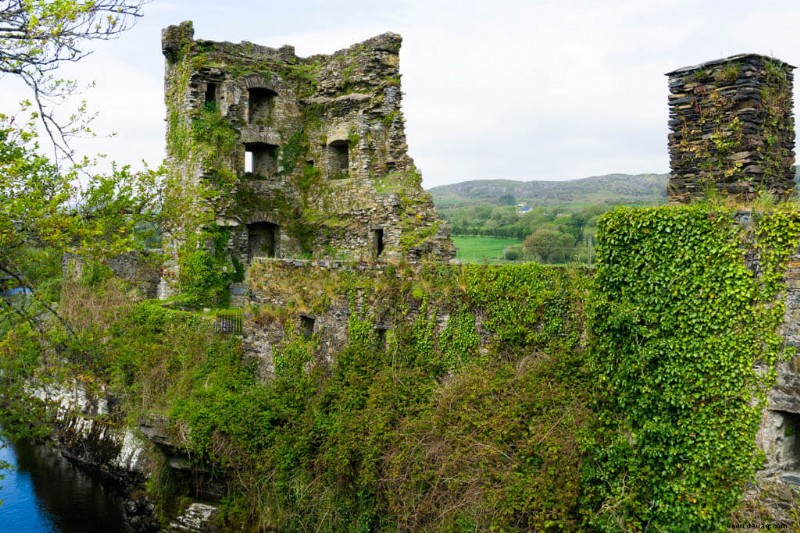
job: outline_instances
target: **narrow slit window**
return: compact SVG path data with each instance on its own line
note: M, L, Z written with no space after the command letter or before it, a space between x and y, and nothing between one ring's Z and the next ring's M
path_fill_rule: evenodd
M345 140L332 141L328 146L328 159L329 177L332 179L340 179L348 177L349 165L349 142Z
M253 125L259 125L266 126L270 124L275 98L278 94L273 91L265 88L252 88L248 90L248 122Z
M376 258L380 257L384 250L384 232L383 228L377 228L372 230L373 249L375 254Z
M206 110L216 110L217 106L217 84L212 82L208 82L206 86L205 97L205 102L204 102Z
M310 340L313 336L315 324L315 319L309 316L305 315L301 315L300 320L301 330L304 340Z

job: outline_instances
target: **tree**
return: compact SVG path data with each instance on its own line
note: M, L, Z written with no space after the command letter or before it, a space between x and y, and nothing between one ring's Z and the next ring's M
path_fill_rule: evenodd
M504 194L498 198L498 203L502 205L509 206L513 206L516 204L516 200L513 194Z
M52 73L64 63L79 61L91 53L87 42L111 39L130 28L142 14L143 0L0 0L0 73L19 76L32 91L35 112L50 139L57 154L72 156L68 139L86 127L81 113L62 122L55 118L53 109L77 90L76 83L55 78Z
M161 176L161 170L150 170L134 173L127 167L115 167L110 174L90 174L82 176L82 184L78 186L78 177L86 168L87 162L59 168L37 152L36 135L31 128L15 129L0 115L0 278L6 278L6 288L33 288L32 293L20 302L0 298L0 335L16 322L26 321L40 329L42 325L35 318L44 310L59 318L51 303L59 296L47 290L46 283L54 277L61 278L61 259L64 253L77 254L89 260L100 260L142 246L135 230L142 220L149 220L158 209L158 182Z
M74 333L52 303L57 296L58 280L49 288L48 283L61 279L61 256L69 251L93 258L136 247L135 229L142 216L149 216L157 206L156 185L162 172L148 170L133 174L128 167L116 167L107 175L86 173L92 168L89 160L75 161L69 145L70 136L85 131L87 123L84 107L65 121L58 121L53 110L77 91L76 83L55 78L52 73L63 63L78 61L92 52L86 46L87 42L114 38L132 26L141 14L143 0L0 0L0 75L18 76L32 91L32 100L23 104L23 109L32 107L31 122L20 124L18 118L0 113L0 391L0 415L5 421L1 432L8 435L14 422L19 427L43 427L41 405L27 401L29 395L27 378L33 375L44 345L59 345L59 332ZM57 160L53 163L41 155L34 124L38 119L52 145ZM57 164L63 157L69 161L65 166ZM7 418L13 410L16 421ZM0 471L9 466L0 461ZM77 186L80 173L83 186ZM45 314L54 320L41 320Z
M524 240L523 246L527 254L545 263L551 263L562 262L569 258L574 249L575 242L572 236L555 230L547 229L541 229L536 231Z
M107 175L93 174L90 160L74 161L68 138L86 126L81 112L64 122L58 122L52 111L76 90L75 83L56 79L52 74L62 63L78 61L92 52L86 47L89 41L112 39L132 26L141 14L143 0L0 0L0 73L19 77L31 88L34 103L31 121L21 125L17 119L0 113L0 276L6 288L34 288L33 294L22 302L0 301L0 336L19 319L39 328L41 324L35 319L43 309L58 315L49 303L56 298L44 291L43 278L59 276L62 253L69 251L91 258L117 253L135 246L134 227L156 208L156 184L160 176L158 171L131 172L128 167L116 167ZM68 156L69 163L60 165L41 155L34 123L37 119L44 127L57 155Z

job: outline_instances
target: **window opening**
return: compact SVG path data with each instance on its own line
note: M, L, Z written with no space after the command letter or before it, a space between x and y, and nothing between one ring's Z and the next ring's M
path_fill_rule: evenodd
M346 140L332 141L328 146L328 156L329 178L336 179L347 178L349 169L349 142Z
M384 325L376 325L374 329L376 336L377 348L380 350L385 350L387 343L387 332L391 327Z
M278 94L273 91L265 88L252 88L248 90L248 123L254 125L269 125L271 118L275 98Z
M277 171L277 158L278 146L266 143L245 143L245 172L254 175L255 177L268 178L274 177Z
M784 467L795 469L800 468L800 442L798 433L800 433L800 415L795 413L780 411L775 412L782 417L783 423L779 430L781 433L778 439L778 443L780 451L780 460Z
M300 318L302 335L305 340L311 340L314 332L315 319L309 316L305 315L301 315Z
M207 110L216 110L217 106L217 83L210 82L206 84L205 99L204 105Z
M375 258L380 257L384 249L384 228L377 228L372 230L373 244L373 249L375 253Z
M251 261L254 258L272 258L276 257L277 251L277 242L279 234L279 226L268 222L256 222L248 225L248 241L249 247L248 252L248 256Z

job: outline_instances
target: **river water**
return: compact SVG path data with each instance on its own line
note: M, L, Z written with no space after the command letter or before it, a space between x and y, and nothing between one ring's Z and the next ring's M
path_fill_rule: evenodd
M0 533L48 533L53 532L74 533L111 533L132 531L124 519L121 494L113 485L92 474L77 468L59 454L43 446L23 442L15 444L6 444L0 451L0 459L12 464L12 469L1 472L6 476L0 483Z

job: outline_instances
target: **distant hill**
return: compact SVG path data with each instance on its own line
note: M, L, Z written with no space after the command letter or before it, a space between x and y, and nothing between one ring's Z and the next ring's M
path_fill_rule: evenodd
M566 181L531 181L525 182L509 180L476 180L434 187L429 190L437 206L442 207L464 204L512 204L525 203L531 206L571 203L576 204L593 204L602 202L632 204L661 204L666 202L666 188L669 174L642 174L636 175L613 174Z

